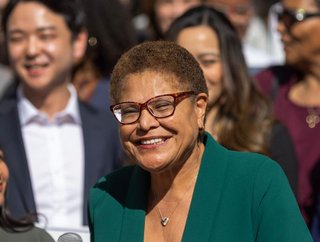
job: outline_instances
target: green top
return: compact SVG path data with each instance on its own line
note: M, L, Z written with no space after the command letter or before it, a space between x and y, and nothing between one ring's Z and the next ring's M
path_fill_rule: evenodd
M283 172L277 163L266 157L255 153L229 151L218 144L210 135L206 133L205 142L205 149L187 219L182 241L187 242L191 241L238 242L312 242L312 239L300 213L294 196L289 187L287 179ZM128 166L100 179L96 185L91 189L89 199L89 224L92 242L120 241L125 242L142 242L144 237L144 226L150 177L149 173L136 166Z
M33 227L33 228L27 231L23 232L10 232L6 231L1 228L0 229L0 241L3 242L54 242L54 240L45 230L35 227Z

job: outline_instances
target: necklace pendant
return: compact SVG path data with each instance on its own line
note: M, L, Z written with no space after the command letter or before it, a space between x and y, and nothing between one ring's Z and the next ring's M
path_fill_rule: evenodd
M169 221L169 218L167 217L161 217L161 223L164 228L168 223Z
M320 118L317 114L313 113L309 113L306 118L306 121L310 129L311 128L315 128L315 126L319 123L320 119Z

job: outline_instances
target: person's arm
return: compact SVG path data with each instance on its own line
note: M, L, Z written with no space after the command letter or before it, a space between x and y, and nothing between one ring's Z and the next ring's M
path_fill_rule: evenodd
M256 175L255 187L253 194L253 201L254 207L253 207L254 231L256 231L256 242L312 242L311 236L299 210L296 200L290 188L286 177L281 168L276 163L270 162L265 162L260 168Z

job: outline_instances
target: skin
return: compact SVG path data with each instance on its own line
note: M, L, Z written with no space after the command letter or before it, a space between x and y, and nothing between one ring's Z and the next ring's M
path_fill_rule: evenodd
M251 0L205 0L204 2L208 4L225 13L235 27L240 38L244 38L245 35L249 25L251 19L254 13L254 11Z
M8 0L0 0L0 11L2 11L5 7L8 2Z
M193 188L196 180L189 177L195 178L198 173L200 162L204 149L204 145L198 142L198 130L203 127L203 124L207 101L207 95L203 93L185 99L177 105L173 116L161 119L154 118L147 110L143 110L139 119L136 123L120 126L120 134L124 149L128 152L129 156L140 166L151 173L151 190L149 196L149 209L146 217L145 236L145 241L162 241L163 235L156 206L161 207L161 211L165 214L169 214L177 203L183 197L183 202L179 204L180 208L175 211L175 217L180 218L178 224L171 221L169 227L176 226L173 234L168 233L178 241L181 239L191 200ZM175 76L171 74L162 73L151 71L144 71L144 72L127 76L122 86L120 102L131 101L143 103L153 97L164 94L169 94L188 90L175 85ZM150 144L144 144L143 141L148 141L160 138L160 141ZM186 188L188 188L188 194L186 194Z
M292 26L289 31L281 21L278 25L278 30L281 36L281 39L283 43L286 56L286 62L291 65L303 71L305 74L301 81L293 86L289 92L289 97L291 101L298 105L307 106L320 106L320 46L319 42L320 34L319 26L320 22L320 17L314 17L298 23ZM284 8L293 10L302 8L311 13L314 12L319 12L319 9L314 1L310 0L286 0L282 1Z
M210 27L204 25L202 26L198 26L186 28L181 31L178 36L176 42L181 46L187 49L194 57L198 62L200 66L204 73L209 92L209 103L214 103L221 94L223 87L222 74L222 65L220 55L219 41L216 34Z
M155 4L154 9L156 17L157 22L159 26L161 32L164 33L167 31L170 25L173 21L175 19L187 10L201 3L201 1L199 0L155 0Z
M1 149L0 151L0 205L1 207L4 203L4 197L6 189L8 178L9 180L9 171L7 166L2 158L3 158L3 153Z
M192 97L187 98L180 102L177 107L173 116L161 119L156 119L146 110L142 111L140 119L135 124L124 125L120 126L120 133L124 148L128 151L129 155L142 167L153 174L160 175L167 175L163 173L171 173L175 175L180 168L182 163L188 163L189 160L194 161L199 147L197 146L198 128L203 127L203 123L204 108L206 104L206 97L204 93L195 105L191 103ZM179 88L175 87L170 83L175 81L175 76L149 71L145 71L140 74L129 75L124 81L122 86L120 102L129 101L142 103L153 97L164 94L186 91L184 88ZM159 138L163 139L160 143L148 145L146 144L141 144L142 141L154 139ZM188 122L181 122L181 120L186 120L188 116Z
M74 39L71 38L71 32L67 26L62 16L52 11L40 3L36 2L20 2L13 10L8 20L7 27L7 43L10 63L13 69L21 81L24 94L37 108L51 116L57 112L63 110L69 98L69 93L67 89L67 84L70 80L71 74L71 70L73 62L83 56L86 44L86 32L80 34Z

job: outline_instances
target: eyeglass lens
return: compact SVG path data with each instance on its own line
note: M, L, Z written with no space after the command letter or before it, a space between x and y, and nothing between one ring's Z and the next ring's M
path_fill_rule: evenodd
M308 13L303 9L293 10L289 10L282 7L282 8L278 13L278 21L280 21L289 29L295 24L298 22L301 22L309 18L314 17L319 17L320 15L320 13Z
M126 102L115 105L111 107L113 113L116 118L120 123L124 124L128 124L136 122L140 117L141 113L143 109L147 109L150 114L154 117L159 118L163 118L171 116L175 112L175 107L180 101L194 93L192 92L180 92L182 93L169 94L155 97L142 104L137 103L133 102Z

